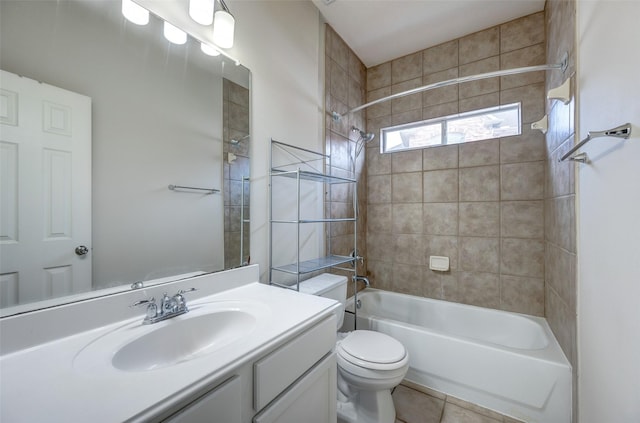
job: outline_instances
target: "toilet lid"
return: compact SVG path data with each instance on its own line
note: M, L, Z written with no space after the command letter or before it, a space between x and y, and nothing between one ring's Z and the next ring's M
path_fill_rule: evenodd
M400 362L406 357L406 351L403 345L395 339L385 334L379 332L364 330L357 330L349 334L345 339L341 341L338 352L344 359L355 364L365 367L377 368L376 364L381 365L387 365Z

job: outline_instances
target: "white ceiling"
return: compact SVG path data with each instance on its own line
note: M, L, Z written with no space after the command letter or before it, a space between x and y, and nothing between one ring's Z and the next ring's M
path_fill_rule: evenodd
M465 35L533 13L543 10L546 0L336 0L327 4L327 0L312 0L326 20L364 63L367 68Z

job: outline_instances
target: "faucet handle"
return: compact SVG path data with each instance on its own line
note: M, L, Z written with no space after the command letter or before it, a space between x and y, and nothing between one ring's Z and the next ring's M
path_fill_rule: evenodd
M180 289L174 297L176 301L177 305L178 310L184 310L188 311L188 309L186 305L186 301L183 295L184 293L196 291L198 289L191 287L193 288L185 289L186 290Z
M157 316L157 306L155 302L155 298L151 297L150 299L145 299L137 301L129 307L135 307L146 304L147 305L146 316L144 322L146 323Z
M129 306L130 307L134 307L146 304L150 304L148 305L154 304L155 306L155 298L153 297L149 299L145 299L137 301Z

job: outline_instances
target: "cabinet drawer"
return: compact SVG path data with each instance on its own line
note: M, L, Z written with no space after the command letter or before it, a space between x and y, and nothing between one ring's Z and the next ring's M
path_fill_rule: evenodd
M268 355L254 364L254 407L257 412L271 401L324 356L335 346L336 336L336 327L335 316L330 316L283 346Z

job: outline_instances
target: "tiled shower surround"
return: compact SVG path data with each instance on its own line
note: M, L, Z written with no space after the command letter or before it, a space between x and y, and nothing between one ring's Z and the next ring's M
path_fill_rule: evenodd
M422 296L536 315L545 315L544 227L545 141L542 133L530 130L530 124L545 114L545 72L537 72L455 85L400 98L371 107L367 111L367 131L376 132L376 140L367 147L367 271L373 285L379 288ZM462 76L545 63L545 14L541 12L381 64L367 70L367 101L431 83ZM522 135L511 137L381 155L379 148L379 129L384 127L515 102L522 102ZM450 257L451 270L447 272L432 271L427 267L431 255Z

